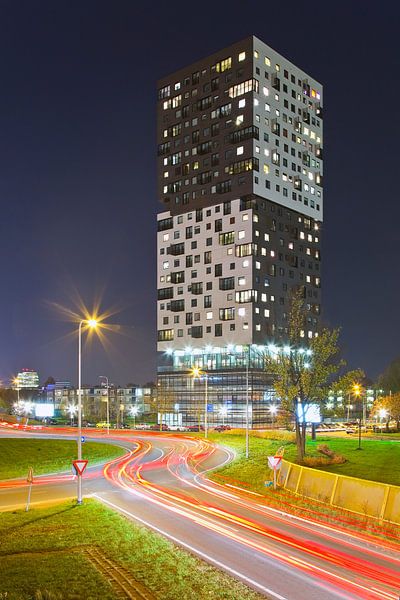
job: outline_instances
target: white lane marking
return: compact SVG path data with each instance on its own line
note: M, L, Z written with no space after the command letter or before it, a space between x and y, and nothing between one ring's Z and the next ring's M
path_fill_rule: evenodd
M131 518L138 521L144 525L150 528L171 540L177 544L186 548L191 552L201 557L208 562L230 573L236 577L246 582L279 600L289 600L283 596L260 584L254 580L206 554L163 530L132 513L103 498L97 494L93 494L93 496L102 502L125 514Z
M245 489L238 486L237 486L230 484L225 484L226 486L237 489L244 492L258 496L261 496L262 498L262 494L248 490Z

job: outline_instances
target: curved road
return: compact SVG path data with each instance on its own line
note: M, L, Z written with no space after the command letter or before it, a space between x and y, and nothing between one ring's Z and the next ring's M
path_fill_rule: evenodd
M269 508L260 495L240 492L211 482L206 478L207 471L232 459L231 451L188 436L161 435L144 432L114 432L104 441L104 434L87 431L89 438L118 444L126 448L126 454L102 467L89 468L84 477L84 495L94 497L133 520L149 527L216 566L225 570L267 597L279 600L330 600L345 599L398 600L400 596L400 546L370 538L365 534L350 533L332 525L320 524ZM32 495L33 502L75 497L76 483L70 474L36 478ZM0 483L0 509L4 510L25 504L26 482L16 480ZM4 435L32 435L24 433L6 431ZM69 437L77 432L72 430L63 434ZM60 437L60 433L54 430L53 436Z

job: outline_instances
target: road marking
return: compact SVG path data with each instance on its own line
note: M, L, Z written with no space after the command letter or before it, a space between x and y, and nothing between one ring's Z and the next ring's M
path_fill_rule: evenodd
M290 600L285 597L262 585L238 571L215 559L209 555L180 540L174 536L161 529L132 513L105 499L97 494L93 494L93 496L102 502L125 514L131 518L138 521L144 525L150 528L193 553L199 556L208 562L230 573L236 577L259 589L265 593L269 594L278 600Z

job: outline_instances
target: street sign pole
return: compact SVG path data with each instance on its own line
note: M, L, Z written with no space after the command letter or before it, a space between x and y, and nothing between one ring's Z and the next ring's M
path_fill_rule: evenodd
M268 456L268 464L270 469L273 470L273 485L275 491L277 488L277 473L278 469L280 469L282 458L282 456L276 455L274 456Z
M31 495L33 479L33 469L34 468L30 467L28 472L27 481L29 483L28 494L27 502L25 511L28 512L30 504L31 499Z

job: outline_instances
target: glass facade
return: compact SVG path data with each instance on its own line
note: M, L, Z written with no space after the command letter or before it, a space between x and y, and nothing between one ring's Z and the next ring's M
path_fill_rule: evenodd
M232 427L244 428L246 424L246 403L248 399L249 413L249 427L254 428L261 428L270 424L272 419L270 406L276 402L271 377L264 368L265 359L262 353L253 351L250 347L236 347L234 349L226 348L213 349L201 352L175 352L165 359L168 364L159 367L157 393L158 411L164 423L173 425L178 422L185 426L203 425L206 405L208 427L226 424ZM192 369L197 369L194 375Z

